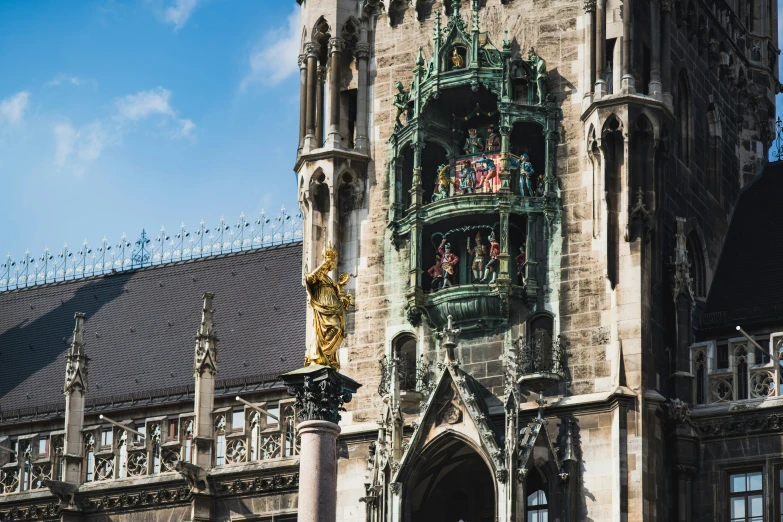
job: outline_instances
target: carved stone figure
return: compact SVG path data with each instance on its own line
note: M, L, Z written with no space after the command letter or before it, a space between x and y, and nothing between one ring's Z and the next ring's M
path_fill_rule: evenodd
M499 134L495 131L494 127L491 123L487 128L486 151L495 151L500 150L501 146L501 138Z
M539 103L543 104L545 96L545 82L547 78L546 63L536 52L534 48L531 48L528 53L527 61L531 66L533 70L533 78L536 82L538 93Z
M454 276L456 272L459 257L451 252L451 246L444 237L439 247L438 251L441 256L441 272L443 279L443 283L442 288L452 286Z
M179 460L177 460L174 465L175 470L185 479L192 493L209 493L210 489L206 471L202 468L196 465Z
M484 150L484 144L482 139L478 136L475 128L468 129L468 136L465 141L463 148L466 154L478 154Z
M482 242L480 233L477 233L475 237L476 245L471 248L470 243L470 239L468 239L468 252L472 257L472 266L471 264L473 279L474 283L482 280L484 276L484 271L486 260L487 251L486 247Z
M398 81L396 84L396 92L393 97L393 104L396 109L395 122L395 129L398 129L402 127L402 123L400 118L404 113L408 119L411 114L411 109L409 104L410 100L410 93L405 91L402 83Z
M78 511L82 508L77 499L77 494L79 489L78 485L57 480L43 479L41 484L45 487L58 499L60 506L72 509Z
M340 367L338 356L338 350L345 336L345 314L348 306L354 306L354 297L343 289L350 279L350 274L341 274L337 282L333 281L328 274L336 267L337 251L330 245L324 249L322 264L312 272L306 274L307 303L313 313L314 340L312 339L306 353L304 365L317 364L329 366L338 371Z

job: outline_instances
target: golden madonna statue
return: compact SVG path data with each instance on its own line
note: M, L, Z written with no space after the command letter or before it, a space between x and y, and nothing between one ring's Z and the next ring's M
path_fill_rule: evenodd
M313 325L314 335L306 352L304 365L317 364L332 367L339 372L340 366L338 356L338 350L345 336L345 327L346 323L345 314L348 306L354 306L354 297L343 289L350 279L350 274L341 274L337 282L333 281L328 274L336 267L337 251L330 245L324 249L322 264L313 271L306 274L307 303L313 314Z

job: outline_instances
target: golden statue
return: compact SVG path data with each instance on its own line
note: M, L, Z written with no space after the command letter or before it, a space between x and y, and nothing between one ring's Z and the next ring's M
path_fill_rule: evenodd
M350 280L350 274L342 273L336 283L327 274L336 267L337 251L330 245L324 249L322 264L312 272L306 274L307 303L313 314L314 337L311 341L305 355L304 365L317 364L332 367L339 372L340 366L338 356L338 350L345 336L345 314L348 306L354 306L354 297L349 293L345 292L344 288Z
M463 57L459 54L457 49L455 48L454 47L452 55L451 60L455 68L460 68L464 66L464 61Z

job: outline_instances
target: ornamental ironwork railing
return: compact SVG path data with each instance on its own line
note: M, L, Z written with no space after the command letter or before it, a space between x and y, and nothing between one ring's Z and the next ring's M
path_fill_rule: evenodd
M403 354L402 356L391 359L384 355L379 361L381 373L381 378L378 389L379 395L383 397L391 392L391 386L392 374L396 367L396 372L400 390L405 391L429 392L430 372L431 363L425 362L423 355L417 358L408 356L408 354Z
M118 243L114 244L104 237L99 246L93 248L85 240L80 248L73 250L66 244L58 254L45 248L42 255L36 256L27 251L22 259L16 260L9 254L0 267L0 292L27 287L107 274L205 257L233 253L300 241L303 237L303 218L301 212L289 214L283 206L275 218L262 210L257 220L247 219L243 212L238 221L232 225L222 217L217 226L208 226L202 221L196 229L191 231L183 224L171 235L163 226L156 237L143 230L135 242L123 234Z
M559 339L552 340L536 339L525 341L520 340L517 343L517 372L519 376L544 373L564 375L563 358L563 350Z

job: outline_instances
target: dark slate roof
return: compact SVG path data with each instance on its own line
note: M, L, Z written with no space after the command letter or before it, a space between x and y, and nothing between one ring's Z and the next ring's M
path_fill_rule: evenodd
M64 359L74 327L74 312L85 312L85 350L90 359L88 400L193 384L194 335L200 322L203 291L214 292L215 321L218 338L218 379L252 378L262 375L277 375L301 366L305 346L306 296L301 281L301 242L281 246L160 266L94 278L36 287L0 294L0 411L63 403Z
M722 315L725 321L744 317L757 319L779 315L783 294L783 206L780 201L783 196L783 162L776 162L765 167L764 171L742 190L735 208L707 300L706 314Z

